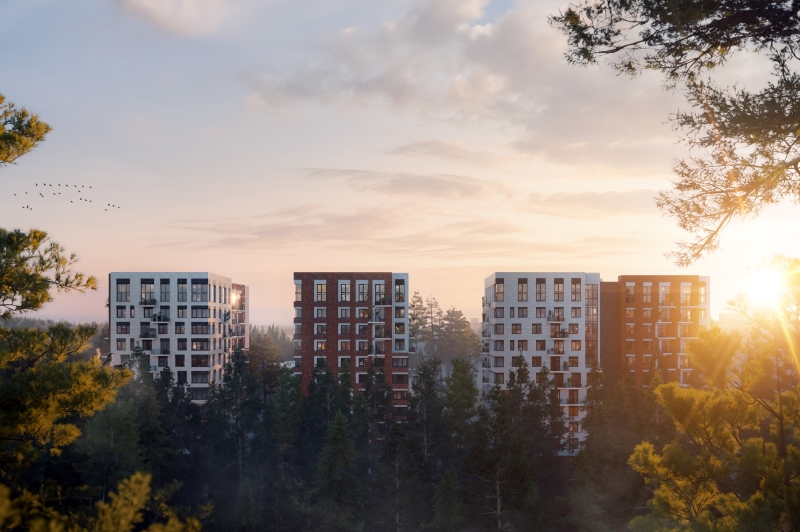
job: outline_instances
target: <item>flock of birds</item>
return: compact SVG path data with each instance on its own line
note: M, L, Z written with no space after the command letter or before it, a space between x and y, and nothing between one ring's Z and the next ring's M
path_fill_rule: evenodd
M22 199L24 195L28 195L32 198L39 199L48 198L52 196L58 197L63 196L64 201L72 193L73 198L77 195L77 200L74 199L69 200L72 205L76 200L80 203L93 203L93 200L88 198L92 186L69 184L51 183L34 183L35 187L31 194L27 191L18 195L15 191L14 196ZM104 210L106 211L122 208L119 206L108 203ZM22 205L22 209L31 210L35 210L27 203ZM50 192L49 188L55 187L57 189Z

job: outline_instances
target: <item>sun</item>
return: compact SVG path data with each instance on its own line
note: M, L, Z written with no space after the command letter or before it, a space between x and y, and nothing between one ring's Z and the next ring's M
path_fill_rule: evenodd
M774 308L778 306L782 295L785 289L784 282L784 277L780 272L773 269L764 268L756 270L749 276L746 294L749 300L756 306L768 308Z

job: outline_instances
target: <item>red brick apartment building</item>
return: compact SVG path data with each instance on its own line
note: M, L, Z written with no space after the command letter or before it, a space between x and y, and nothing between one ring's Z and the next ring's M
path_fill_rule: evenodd
M305 394L316 368L329 368L336 377L345 361L349 362L354 388L358 391L371 363L384 370L387 383L391 384L397 415L405 414L409 386L409 353L408 302L409 296L408 273L374 272L296 272L294 276L295 290L294 348L295 371L302 376L302 387Z
M699 331L710 326L710 278L694 275L623 275L615 282L601 282L600 308L601 348L604 372L618 374L627 367L632 372L638 385L647 384L656 372L660 371L662 380L687 384L691 369L686 350L687 343L698 337Z

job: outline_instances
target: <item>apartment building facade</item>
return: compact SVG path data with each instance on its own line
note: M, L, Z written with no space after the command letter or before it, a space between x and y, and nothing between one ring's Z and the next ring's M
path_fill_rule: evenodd
M647 385L655 372L659 373L662 380L678 382L683 385L688 385L692 370L687 350L687 343L698 338L699 332L711 326L710 307L710 277L691 275L621 275L616 282L604 282L602 288L604 303L601 319L606 351L620 353L615 361L617 368L607 368L612 371L632 371L636 385Z
M415 348L409 345L408 304L410 296L408 273L374 272L295 272L294 277L295 292L294 345L295 373L301 375L302 388L305 394L316 370L323 371L329 368L336 377L345 364L349 364L354 390L360 390L371 363L384 370L387 382L392 388L396 415L405 415L409 390L409 352Z
M170 367L179 383L188 383L194 401L201 403L207 400L209 383L222 381L225 362L236 349L249 350L249 289L246 285L234 283L230 278L207 272L112 272L109 276L109 316L112 363L117 365L130 363L131 354L138 344L150 362L144 365L153 373L159 373L166 367Z
M575 454L585 436L581 429L580 422L583 416L582 406L585 400L587 375L595 361L600 362L600 329L599 325L600 273L574 272L496 272L485 279L484 285L482 333L483 355L482 382L483 392L487 393L493 386L506 387L509 373L524 360L529 365L532 376L546 366L560 394L561 403L568 420L569 436L566 455Z

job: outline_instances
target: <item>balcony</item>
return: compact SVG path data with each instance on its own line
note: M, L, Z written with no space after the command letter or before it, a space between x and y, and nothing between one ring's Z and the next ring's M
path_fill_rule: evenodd
M670 295L661 295L659 299L659 306L676 306L677 298L676 296Z
M153 306L157 305L157 300L154 298L147 298L143 297L140 302L141 307L142 306Z
M376 339L387 339L391 338L391 334L390 331L386 330L380 330L380 329L376 331L375 336Z
M548 313L547 317L547 321L553 323L560 323L565 321L564 316L565 315L561 314Z
M139 338L148 339L152 339L157 338L157 336L156 329L151 329L148 331L141 331L139 335Z
M375 306L391 306L391 299L386 297L384 296L386 295L376 295L376 297L374 303Z
M150 368L150 372L153 373L157 373L160 371L157 365L152 365L151 363Z
M376 312L369 316L368 317L368 322L371 323L385 323L385 313L381 312Z
M169 348L163 349L165 348L156 348L149 350L150 354L155 355L168 355L170 354L170 350Z
M160 315L162 314L157 314L151 318L153 322L170 322L171 320L170 316Z
M551 331L550 337L551 339L558 338L568 338L569 336L567 329L561 329L557 332Z

